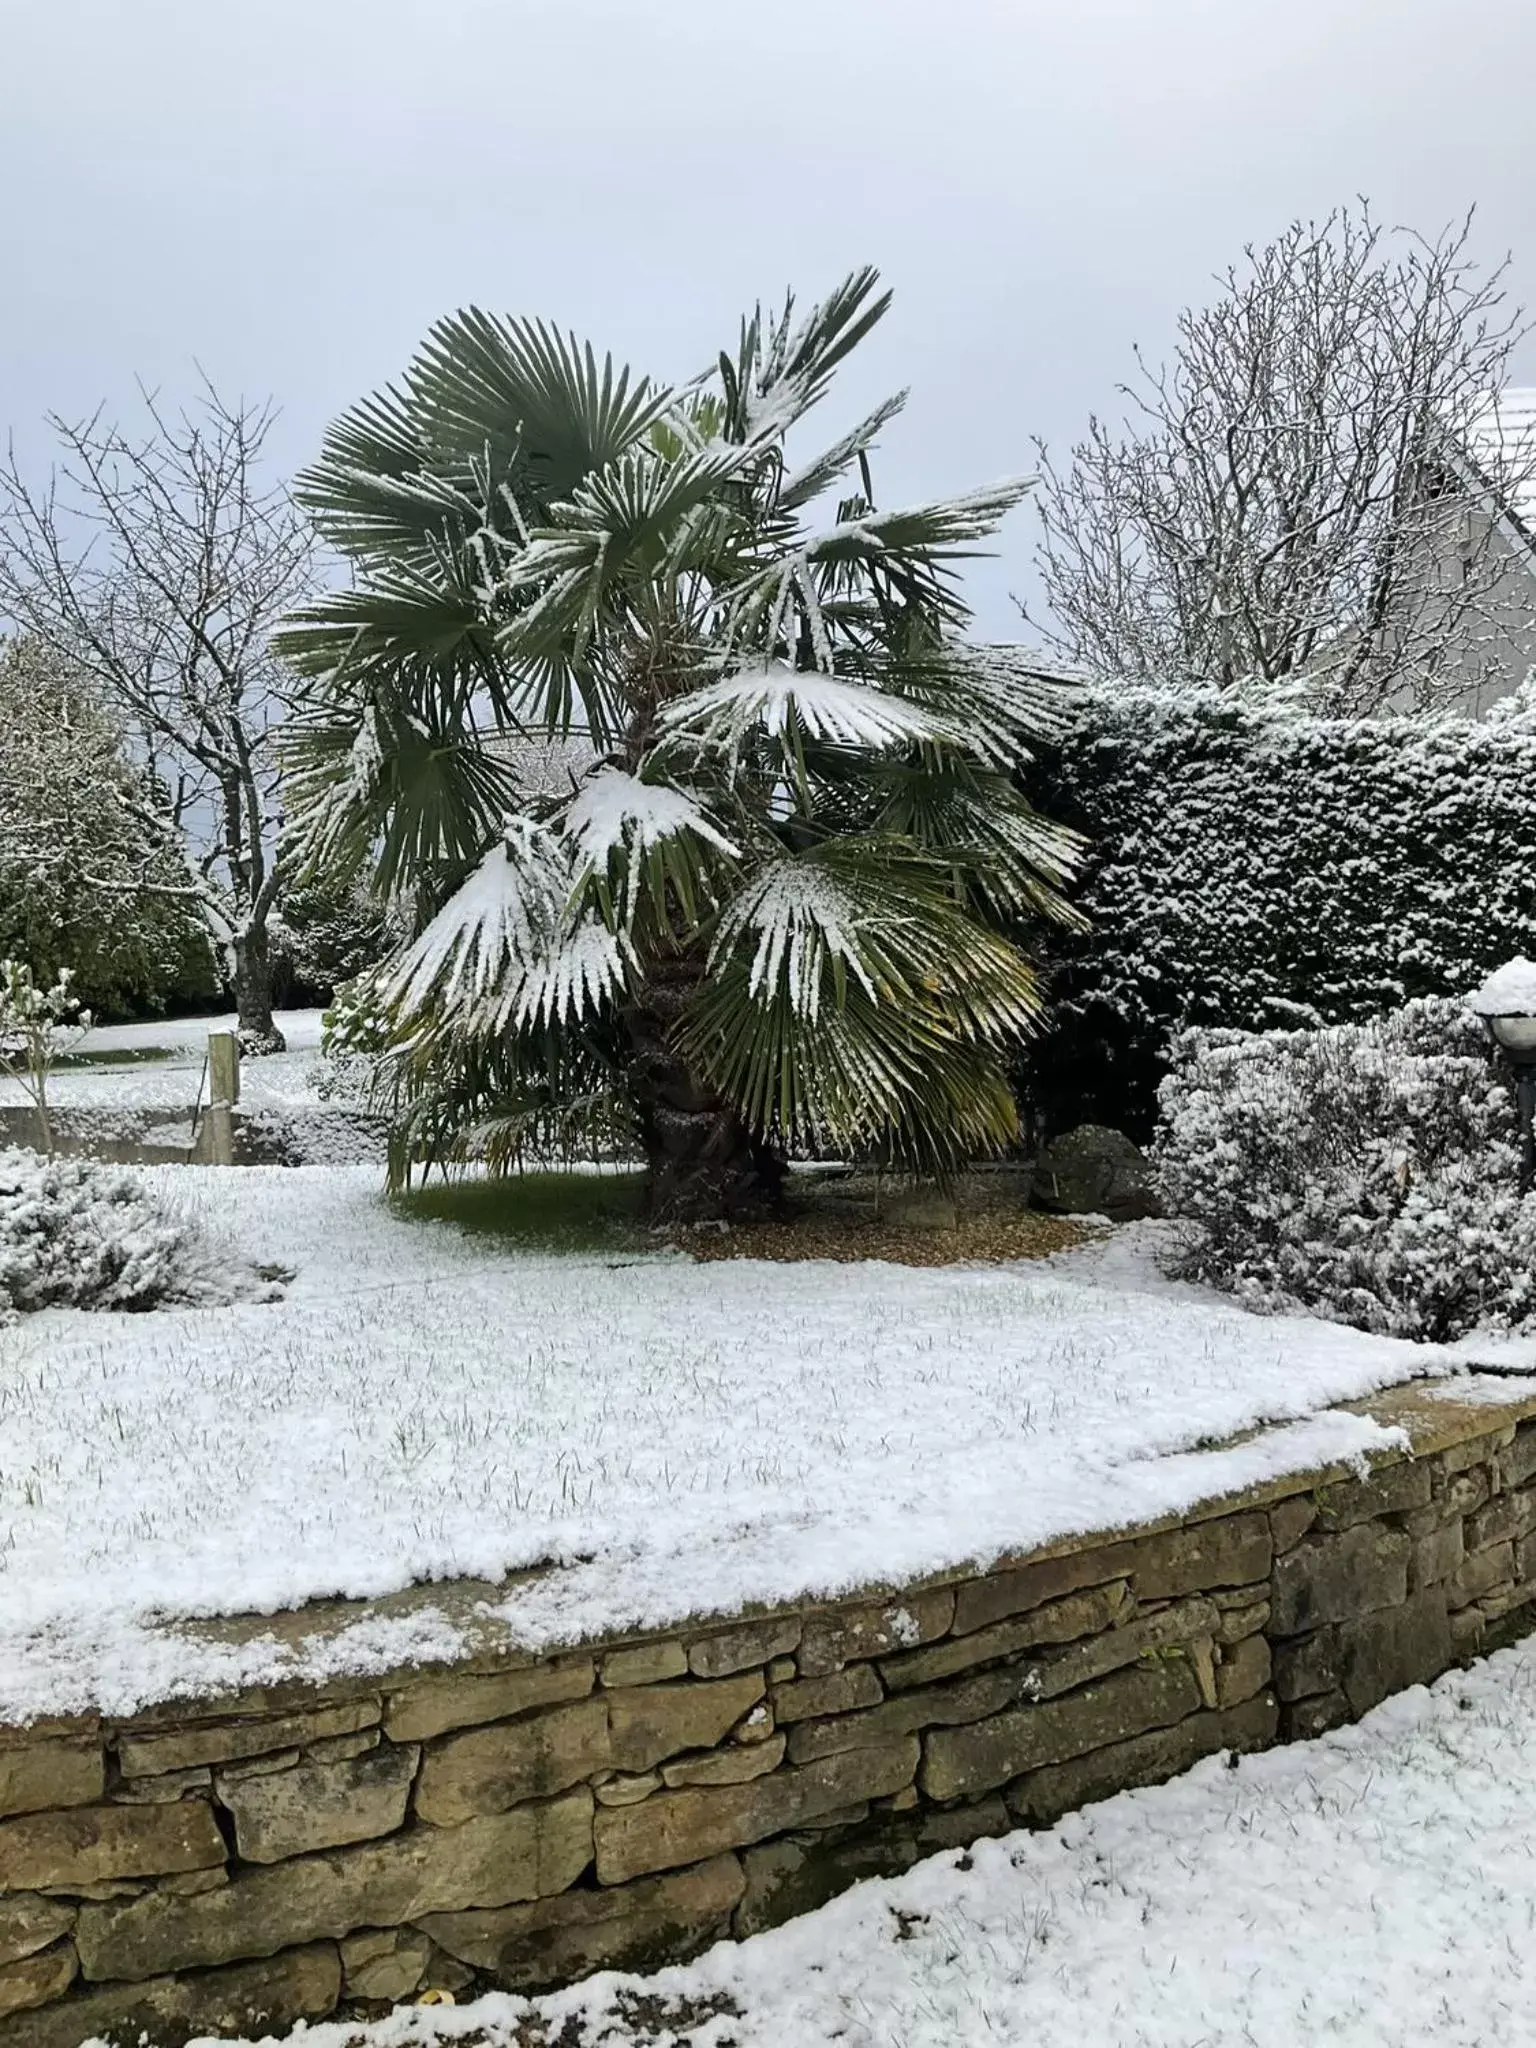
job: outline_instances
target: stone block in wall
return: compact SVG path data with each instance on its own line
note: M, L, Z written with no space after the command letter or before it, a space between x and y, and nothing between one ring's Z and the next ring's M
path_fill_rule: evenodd
M1298 1635L1330 1622L1400 1604L1405 1599L1411 1539L1402 1531L1365 1522L1331 1535L1311 1535L1274 1562L1271 1629L1279 1637Z
M1118 1627L1019 1663L1020 1697L1031 1702L1054 1698L1134 1663L1150 1653L1201 1640L1213 1641L1221 1616L1213 1602L1202 1595L1173 1602Z
M1513 1584L1516 1578L1515 1545L1507 1540L1466 1554L1461 1565L1446 1583L1446 1593L1453 1608L1467 1605L1497 1588Z
M400 2004L422 1986L434 1948L426 1935L410 1930L376 1930L345 1938L340 1944L344 1988L347 1998Z
M1518 1428L1512 1440L1499 1454L1497 1463L1502 1485L1507 1488L1520 1487L1536 1476L1536 1424L1528 1423Z
M1310 1494L1299 1494L1274 1503L1269 1510L1274 1555L1280 1555L1291 1549L1310 1531L1317 1519L1317 1503Z
M1438 1677L1453 1663L1455 1654L1448 1618L1444 1586L1426 1588L1399 1606L1330 1626L1305 1639L1275 1646L1275 1684L1282 1699L1292 1702L1311 1697L1342 1693L1351 1716L1358 1717L1393 1693Z
M789 1756L794 1763L806 1762L854 1749L875 1746L931 1726L956 1724L982 1719L1018 1702L1025 1675L1019 1666L1003 1666L943 1684L896 1695L870 1710L793 1724L789 1732Z
M341 1992L341 1968L334 1944L309 1943L268 1958L194 1976L110 1985L0 2022L0 2048L79 2048L83 2040L104 2038L123 2044L145 2042L149 2048L180 2048L191 2037L286 2033L301 2020L318 2020L333 2011Z
M1409 1588L1412 1593L1450 1578L1460 1568L1465 1554L1464 1523L1458 1517L1415 1538L1409 1566Z
M912 1781L918 1762L918 1741L907 1735L875 1747L847 1751L802 1767L785 1767L746 1785L661 1792L636 1807L601 1810L596 1817L596 1869L600 1883L613 1886L650 1872L699 1861L828 1816L853 1803L891 1794Z
M78 1966L73 1944L66 1939L19 1960L0 1964L0 2016L35 2009L63 1996L76 1976Z
M1260 1598L1229 1605L1217 1598L1219 1618L1214 1633L1215 1642L1225 1645L1235 1644L1266 1629L1271 1616L1271 1604L1266 1586Z
M248 1720L195 1723L157 1733L121 1733L116 1746L119 1763L124 1778L148 1777L199 1766L222 1764L297 1747L332 1736L350 1733L378 1724L382 1703L375 1697L362 1697L295 1713Z
M1255 1583L1269 1576L1274 1550L1268 1514L1246 1511L1022 1566L958 1588L953 1632L960 1635L1074 1592L1116 1578L1129 1577L1137 1601L1179 1597L1187 1593Z
M528 1904L488 1911L430 1915L418 1924L442 1950L514 1992L537 1992L605 1969L646 1970L686 1958L713 1939L724 1936L746 1886L741 1863L735 1854L723 1854L687 1868L620 1886L572 1891Z
M1239 1705L1263 1690L1270 1684L1272 1673L1272 1656L1270 1644L1262 1635L1254 1634L1223 1648L1216 1670L1216 1707L1223 1709Z
M688 1656L681 1642L665 1641L613 1650L601 1657L598 1663L598 1680L605 1688L653 1684L685 1676L688 1670Z
M879 1704L885 1695L873 1665L867 1663L849 1664L826 1677L791 1681L773 1687L771 1695L774 1716L777 1723L785 1725L799 1721L851 1712Z
M781 1732L764 1741L747 1746L736 1745L679 1759L663 1765L661 1775L666 1786L673 1789L683 1786L735 1784L748 1782L776 1768L784 1757L786 1738Z
M806 1618L797 1660L799 1670L804 1677L826 1676L852 1661L873 1659L933 1641L949 1632L955 1612L955 1589L946 1587L895 1599L883 1605L818 1613Z
M15 1747L0 1747L0 1816L11 1816L91 1803L102 1799L105 1788L104 1753L100 1742L39 1741Z
M22 1959L48 1946L73 1928L77 1909L68 1902L34 1893L23 1892L0 1897L0 1963L8 1963Z
M413 1804L416 1817L434 1827L454 1827L476 1816L501 1813L523 1801L553 1796L609 1765L607 1699L599 1694L514 1720L457 1732L426 1748Z
M659 1770L636 1774L615 1774L599 1778L594 1783L594 1794L598 1804L606 1806L621 1806L635 1804L660 1788L663 1782Z
M1201 1758L1223 1751L1250 1753L1268 1747L1274 1740L1280 1711L1273 1694L1264 1692L1224 1710L1198 1712L1166 1727L1144 1733L1063 1762L1038 1768L1011 1782L1005 1795L1010 1811L1019 1822L1047 1826L1074 1809L1132 1787L1161 1783L1189 1768Z
M924 1738L924 1760L918 1783L927 1797L940 1800L971 1796L997 1788L1024 1774L1177 1722L1200 1709L1200 1688L1188 1659L1168 1656L1113 1675L1075 1693L963 1727L935 1729Z
M558 1657L506 1672L487 1675L445 1673L427 1677L386 1697L383 1718L384 1734L398 1742L424 1741L456 1729L500 1720L551 1704L583 1697L592 1691L595 1675L591 1656Z
M1317 1529L1334 1532L1361 1522L1428 1506L1432 1489L1430 1464L1409 1459L1379 1469L1363 1478L1346 1480L1319 1489L1315 1496Z
M141 1804L172 1803L191 1793L208 1793L211 1797L212 1767L201 1766L145 1778L123 1780L112 1787L109 1796L114 1802Z
M800 1643L803 1623L799 1615L743 1623L695 1640L688 1647L688 1668L698 1677L719 1678L769 1663L770 1659L795 1652Z
M1445 1480L1443 1491L1438 1497L1446 1514L1464 1517L1472 1515L1493 1496L1495 1475L1490 1465L1484 1463L1467 1470L1457 1472Z
M1128 1580L1121 1578L1077 1592L1014 1617L934 1643L931 1647L880 1660L880 1676L891 1692L926 1685L976 1665L1006 1657L1033 1646L1070 1643L1116 1626L1131 1610Z
M1309 1740L1346 1724L1350 1719L1349 1703L1340 1690L1295 1701L1285 1708L1282 1723L1285 1741Z
M1522 1539L1536 1529L1536 1489L1506 1491L1494 1497L1483 1507L1467 1518L1463 1526L1465 1545L1468 1551L1479 1551L1489 1546Z
M417 1746L387 1746L334 1762L302 1762L281 1773L216 1781L218 1800L233 1816L238 1855L249 1862L268 1863L326 1848L341 1846L388 1834L403 1823L420 1752Z
M83 1907L75 1935L83 1971L89 1979L136 1979L263 1954L315 1937L339 1938L363 1928L401 1925L431 1913L507 1904L563 1890L579 1876L592 1857L592 1797L584 1787L550 1801L467 1822L459 1828L419 1828L376 1842L237 1873L226 1887L184 1900L155 1891L136 1899Z
M207 1803L185 1800L175 1805L141 1806L103 1805L27 1815L0 1823L0 1888L8 1892L55 1888L70 1891L120 1879L151 1877L223 1864L226 1846Z
M1513 1425L1493 1425L1475 1436L1447 1446L1437 1454L1437 1462L1441 1471L1448 1476L1479 1466L1490 1468L1497 1462L1497 1456L1513 1442L1515 1432ZM1496 1480L1494 1491L1502 1490Z
M666 1759L690 1750L710 1748L723 1741L735 1724L765 1696L765 1680L760 1670L715 1681L692 1681L635 1688L614 1689L605 1695L609 1726L607 1756L594 1758L625 1772L644 1772Z

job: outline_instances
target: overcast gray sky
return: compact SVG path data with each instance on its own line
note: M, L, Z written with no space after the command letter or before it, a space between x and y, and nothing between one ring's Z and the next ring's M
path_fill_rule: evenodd
M822 290L858 262L877 262L897 291L896 305L846 395L849 408L877 387L914 386L877 471L886 500L961 487L1030 466L1033 434L1064 444L1112 395L1135 342L1163 353L1177 312L1244 243L1364 191L1384 217L1432 230L1476 201L1481 254L1513 253L1515 291L1536 301L1536 182L1530 170L1536 7L1530 0L846 0L140 0L0 0L0 421L40 455L39 415L130 403L136 373L173 396L192 388L195 358L223 388L280 399L280 457L294 467L314 453L328 417L398 371L433 318L464 303L549 315L665 376L701 368L756 296ZM973 579L983 622L997 632L1016 624L1005 593L1026 583L1033 536L1029 512L1014 515L1000 560Z

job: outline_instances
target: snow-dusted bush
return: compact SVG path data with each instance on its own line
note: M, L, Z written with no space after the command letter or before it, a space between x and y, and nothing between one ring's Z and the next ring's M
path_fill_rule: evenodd
M1448 1340L1479 1324L1514 1325L1536 1316L1536 1196L1520 1196L1518 1127L1512 1093L1475 1020L1454 1000L1421 1000L1367 1024L1251 1034L1194 1029L1178 1036L1160 1093L1164 1120L1153 1155L1169 1212L1189 1221L1173 1259L1179 1273L1229 1290L1254 1309L1279 1312L1305 1309L1378 1333L1429 1340Z
M1170 1034L1193 1024L1250 1030L1363 1020L1412 998L1465 991L1514 951L1536 954L1536 804L1536 720L1516 714L1493 724L1411 717L1337 721L1240 706L1215 693L1180 695L1095 689L1074 731L1045 764L1041 795L1046 808L1087 832L1092 843L1078 899L1092 923L1084 938L1057 940L1052 1024L1031 1061L1029 1087L1053 1128L1090 1119L1149 1136Z
M11 1148L0 1152L0 1324L22 1313L58 1306L126 1310L148 1309L167 1299L185 1298L198 1279L199 1240L190 1223L164 1212L134 1175L84 1159L54 1158Z

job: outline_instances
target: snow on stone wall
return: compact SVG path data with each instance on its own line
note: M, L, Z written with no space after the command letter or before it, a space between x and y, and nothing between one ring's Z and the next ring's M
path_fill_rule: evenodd
M1174 1774L1204 1755L1316 1735L1521 1627L1536 1598L1536 1403L1487 1380L1400 1388L1369 1404L1413 1445L1362 1475L1334 1469L1272 1482L1176 1522L1075 1541L974 1576L535 1657L490 1639L460 1664L168 1704L119 1722L84 1716L0 1730L0 2048L76 2048L89 2036L170 2046L200 2032L257 2032L338 2011L371 2014L426 1989L543 1988L606 1967L648 1967L803 1912L854 1881ZM318 1628L318 1607L284 1621Z

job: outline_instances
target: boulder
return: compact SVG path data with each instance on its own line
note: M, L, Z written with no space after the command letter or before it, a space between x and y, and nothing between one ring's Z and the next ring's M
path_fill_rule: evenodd
M1036 1163L1033 1190L1034 1205L1061 1214L1100 1214L1120 1223L1158 1213L1148 1163L1140 1149L1124 1134L1107 1126L1084 1124L1052 1139L1043 1149Z

